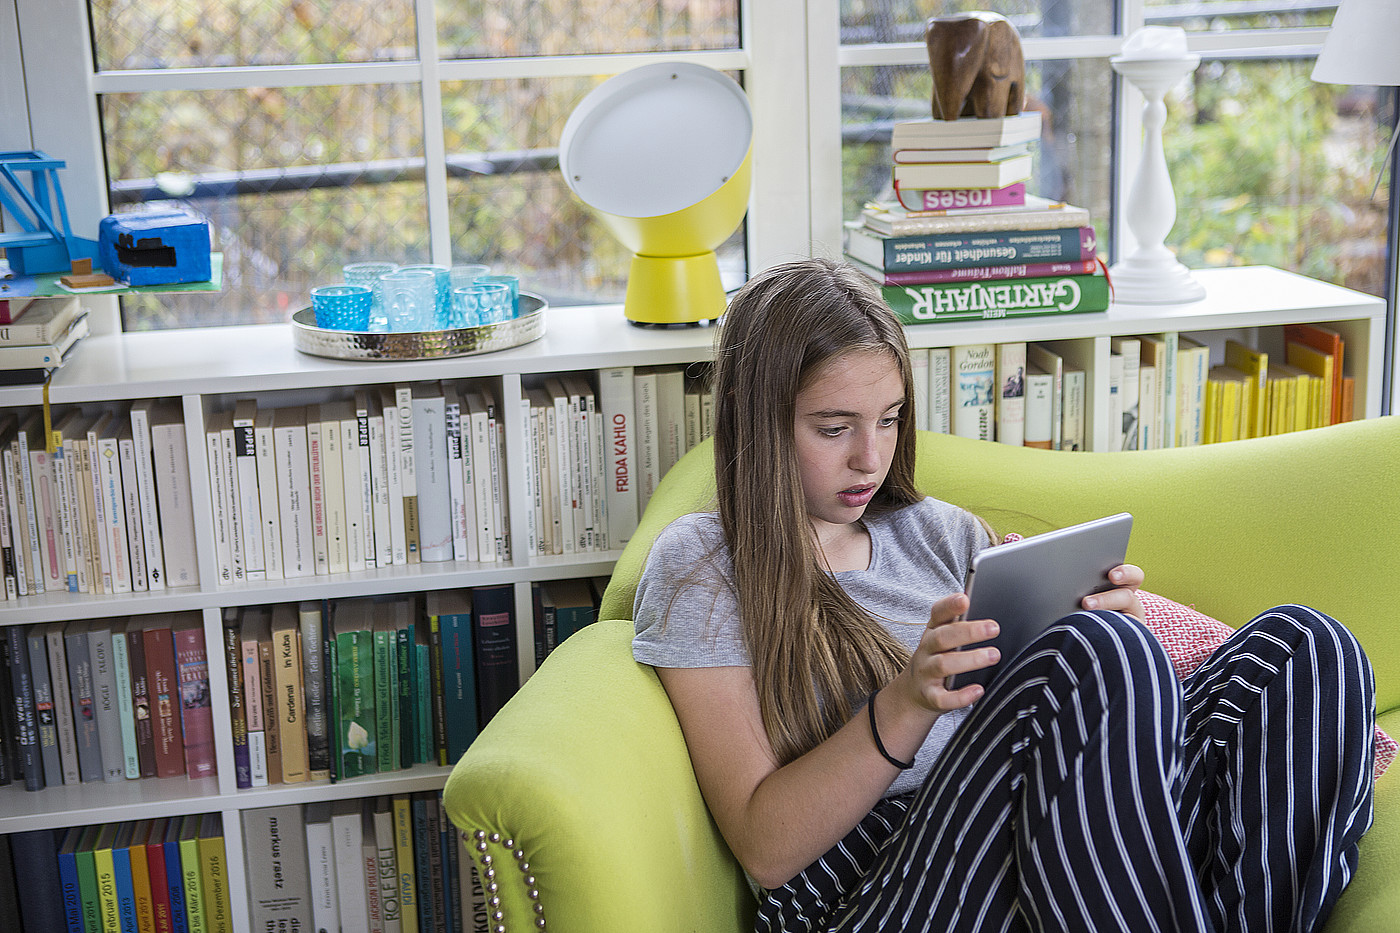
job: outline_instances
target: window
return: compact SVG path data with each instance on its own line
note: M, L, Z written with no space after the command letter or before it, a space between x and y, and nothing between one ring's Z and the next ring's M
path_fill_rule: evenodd
M620 301L630 259L572 195L557 172L557 140L572 107L597 83L632 63L628 57L700 53L741 81L737 0L665 0L635 5L596 0L483 3L470 0L387 0L379 3L272 0L88 0L98 122L110 210L125 211L158 201L185 206L209 218L224 264L224 289L217 295L143 296L121 300L125 329L280 321L305 304L310 286L338 279L342 263L368 259L442 263L479 261L519 274L527 287L557 305ZM742 231L722 248L722 262L736 286L746 274ZM32 16L58 16L34 3Z
M114 211L158 199L190 204L210 216L226 259L225 293L216 297L124 301L126 328L281 320L346 259L487 261L512 268L555 305L620 300L629 259L563 186L555 164L558 135L574 104L604 77L658 58L698 61L730 73L747 88L755 111L754 195L745 227L720 250L728 284L736 286L748 270L803 253L839 253L841 225L887 185L891 122L928 114L931 85L922 34L927 16L990 7L1012 18L1025 42L1030 100L1046 117L1034 188L1091 209L1103 249L1120 256L1131 243L1118 217L1139 158L1140 98L1117 80L1109 64L1125 36L1143 24L1181 25L1203 62L1170 94L1165 142L1179 209L1168 243L1188 266L1269 263L1384 296L1393 290L1395 235L1389 173L1381 163L1398 108L1393 89L1320 86L1308 77L1333 7L1294 0L1002 0L994 5L966 0L495 0L15 0L17 20L0 4L0 52L13 33L28 52L22 69L0 53L0 113L0 145L47 148L92 171L77 173L78 192L100 191ZM28 84L30 101L12 91L16 73Z

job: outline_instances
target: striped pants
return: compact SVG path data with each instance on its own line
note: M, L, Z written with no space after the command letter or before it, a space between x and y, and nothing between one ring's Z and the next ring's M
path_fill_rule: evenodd
M1055 930L1072 931L1302 931L1320 928L1356 868L1357 842L1372 823L1374 682L1362 648L1341 624L1304 606L1284 606L1268 611L1237 632L1186 681L1179 684L1159 643L1133 618L1112 612L1080 612L1046 631L976 706L917 792L883 800L843 841L781 888L766 892L757 923L760 933Z

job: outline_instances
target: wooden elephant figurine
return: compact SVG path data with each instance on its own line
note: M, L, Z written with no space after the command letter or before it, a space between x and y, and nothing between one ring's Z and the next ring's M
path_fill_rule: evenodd
M1003 16L988 12L972 12L963 14L931 18L926 25L926 39L933 82L932 115L934 119L955 120L962 116L985 118L1015 115L1023 111L1025 95L1025 64L1019 35L1015 27Z

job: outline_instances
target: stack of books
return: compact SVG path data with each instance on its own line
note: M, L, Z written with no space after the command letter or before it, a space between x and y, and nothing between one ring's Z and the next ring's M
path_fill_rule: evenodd
M0 302L0 385L20 385L44 383L51 373L65 362L81 339L89 334L88 315L75 297L33 299L8 299Z
M6 599L50 593L122 594L198 585L194 523L183 413L178 401L144 399L116 406L28 409L0 415L0 567Z
M895 200L867 204L860 219L846 226L845 256L880 286L885 299L905 323L923 323L1106 310L1110 291L1096 259L1097 242L1088 210L1026 193L1026 184L1034 167L1029 145L1041 134L1038 111L1000 118L908 121L895 124L892 139Z

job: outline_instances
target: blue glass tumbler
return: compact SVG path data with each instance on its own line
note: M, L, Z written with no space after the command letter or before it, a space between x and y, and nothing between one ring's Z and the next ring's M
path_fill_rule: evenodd
M510 296L503 320L513 319L519 316L519 281L517 276L512 274L488 274L480 277L475 281L479 284L494 284L505 285L509 290Z
M436 286L435 299L435 326L424 329L445 329L450 326L451 304L451 292L452 286L450 269L445 266L434 264L413 264L402 266L400 270L423 270L431 272L435 277Z
M361 285L335 284L312 288L310 293L316 325L324 329L351 331L366 331L369 327L372 299L372 289Z
M473 284L454 290L454 301L462 318L467 322L461 326L476 326L500 323L508 319L509 311L509 288L503 284L483 283L479 280Z
M342 269L344 280L347 284L368 286L372 291L373 295L369 330L381 332L388 330L382 287L379 280L382 275L397 270L398 264L385 261L366 261L346 264Z
M402 268L380 277L384 294L388 331L393 332L418 332L436 330L437 286L436 277L431 270Z

